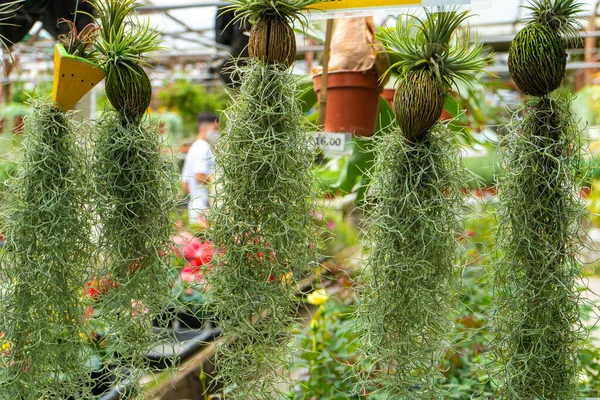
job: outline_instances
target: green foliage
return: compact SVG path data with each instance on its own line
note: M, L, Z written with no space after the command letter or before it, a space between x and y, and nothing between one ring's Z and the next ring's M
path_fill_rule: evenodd
M150 29L149 19L140 20L132 16L141 5L134 0L94 0L90 2L98 14L96 20L101 28L98 40L94 42L98 51L104 58L104 62L108 64L108 69L120 66L127 69L129 65L148 64L148 55L160 49L158 44L160 32L156 29Z
M297 303L294 297L299 280L305 277L316 260L315 226L310 215L315 206L312 142L310 128L305 126L294 77L281 66L253 61L240 69L242 84L231 105L225 112L227 122L218 146L216 194L215 206L209 217L208 239L213 242L217 250L212 270L208 277L210 300L226 340L218 347L217 362L221 378L235 399L259 398L272 399L277 389L274 384L284 377L279 368L285 366L290 353L291 329L296 320L294 313Z
M525 105L514 118L510 127L511 133L502 140L499 151L500 166L498 180L499 196L498 225L498 245L503 255L495 265L496 308L495 325L497 336L494 348L496 360L500 366L498 383L500 397L510 399L530 399L533 392L540 399L569 399L575 397L577 389L577 356L580 348L583 331L580 315L581 298L576 283L582 272L578 257L582 234L579 220L585 212L579 193L579 186L583 177L580 134L575 117L570 110L570 101L557 98L545 98Z
M37 102L33 105L33 113L26 121L26 138L19 166L8 183L8 191L2 205L2 228L6 241L0 264L0 316L0 327L6 346L0 354L0 397L4 399L65 399L73 396L79 399L91 399L87 353L82 350L87 340L85 313L85 303L82 299L84 285L88 278L94 248L91 239L90 185L85 156L80 141L67 114L56 110L51 102Z
M253 24L262 18L271 19L277 19L291 23L295 20L306 20L302 10L307 7L318 2L320 0L280 0L276 1L270 0L232 0L232 4L221 8L223 12L233 11L235 14L234 22L240 21L243 25L248 21Z
M43 100L51 96L53 83L49 80L41 80L35 83L34 88L30 90L26 88L26 82L22 81L16 81L12 82L11 99L11 104L19 105L23 111L27 110L26 103L32 98ZM26 115L26 112L22 112L18 115ZM4 112L3 108L7 106L2 106L2 112Z
M511 76L519 88L528 95L543 96L558 88L564 77L566 66L567 56L564 41L556 31L547 26L539 24L529 24L519 32L511 43L508 63Z
M485 148L485 155L481 155L466 157L464 159L465 166L472 174L474 178L468 182L468 187L472 189L487 188L491 188L495 186L495 177L494 177L496 157L496 148L489 146Z
M584 3L579 3L574 0L529 0L530 5L523 7L531 11L530 24L540 24L548 27L559 34L565 40L569 43L577 42L581 40L579 31L584 29L581 23L575 19L581 12Z
M491 59L490 55L482 57L482 44L476 39L472 45L468 28L463 38L457 35L457 28L470 17L468 12L431 12L426 10L426 19L422 20L415 16L409 15L404 19L398 19L396 30L382 29L378 36L387 51L399 59L387 71L398 70L401 81L411 71L425 70L436 77L439 88L445 91L460 81L467 85L473 85L474 74L483 70L485 66Z
M312 318L309 326L303 329L296 339L296 344L298 351L290 368L305 371L289 395L289 399L311 399L315 398L335 400L356 399L362 398L353 393L358 378L353 372L353 367L357 360L358 347L360 343L357 339L357 334L353 317L354 307L350 305L346 305L332 298L320 305ZM371 400L377 396L369 396Z
M590 193L586 200L587 200L588 204L588 209L590 213L591 220L595 226L600 226L600 181L596 177L590 186ZM595 164L594 173L600 173L598 164Z
M130 379L135 382L147 371L146 353L157 340L157 336L152 332L151 321L164 314L166 308L174 301L171 290L175 280L169 263L168 254L172 247L171 236L174 232L174 225L171 217L176 205L176 195L179 184L177 172L172 160L163 153L157 124L135 124L126 120L117 112L107 112L95 129L93 139L93 159L92 172L96 192L94 202L101 226L99 234L99 249L102 254L99 276L109 279L111 283L110 288L98 299L97 307L101 316L108 324L106 342L113 347L111 351L122 356L112 361L118 366L124 366L134 369L133 376L117 376L119 380Z
M460 232L461 213L464 208L464 196L460 189L465 188L467 175L460 160L459 152L451 142L449 130L439 122L429 135L419 142L407 142L396 127L379 144L372 185L373 207L368 216L370 222L366 237L370 255L359 289L360 299L358 314L362 342L360 350L363 358L374 367L362 377L368 384L372 379L389 398L400 399L416 396L421 399L438 399L440 394L434 383L441 375L438 364L451 328L457 281L459 273L457 236Z
M106 95L112 105L133 121L137 122L141 119L151 102L152 90L151 83L142 66L148 65L149 55L160 49L159 42L160 32L149 27L149 19L139 20L131 16L140 5L134 0L95 0L91 2L98 15L95 19L101 27L98 39L94 43L99 54L98 58L105 66L107 73L105 84Z
M93 46L94 41L96 40L99 33L99 29L95 24L91 23L87 25L80 31L78 31L77 27L73 21L61 19L57 22L67 24L69 30L67 34L60 35L58 39L59 41L64 47L67 53L74 56L94 61L97 55L96 51Z
M345 249L353 246L359 243L359 229L351 223L347 221L342 212L330 210L326 208L322 214L318 213L314 216L319 229L322 244L323 242L323 255L333 257L341 251Z
M222 86L210 91L204 86L199 84L194 84L188 81L182 80L178 80L158 90L157 96L160 100L161 107L166 107L167 109L180 114L183 119L184 127L186 135L195 137L197 130L197 125L196 118L200 112L212 112L219 113L227 107L227 94Z

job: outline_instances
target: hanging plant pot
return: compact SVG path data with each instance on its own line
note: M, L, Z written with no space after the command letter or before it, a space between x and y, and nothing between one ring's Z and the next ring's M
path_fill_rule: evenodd
M105 77L106 73L102 68L88 60L68 54L62 44L56 44L54 50L54 80L53 85L52 100L60 106L63 111L68 111L78 102L95 86Z
M378 113L379 98L381 91L379 87L377 72L373 71L358 71L342 70L328 72L327 95L326 114L324 132L342 132L351 133L357 136L371 136L375 133ZM320 98L321 87L321 73L313 76L314 90Z

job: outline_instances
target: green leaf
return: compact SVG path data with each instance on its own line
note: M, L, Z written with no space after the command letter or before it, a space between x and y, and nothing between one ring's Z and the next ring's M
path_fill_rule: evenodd
M306 351L300 355L301 358L309 361L313 361L318 359L321 354L320 352Z

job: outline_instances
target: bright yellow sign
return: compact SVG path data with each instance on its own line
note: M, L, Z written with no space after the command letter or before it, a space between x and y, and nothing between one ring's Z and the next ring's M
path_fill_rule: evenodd
M348 9L362 9L367 8L390 7L394 7L414 5L420 5L424 2L421 0L321 0L310 8L326 11L334 11Z

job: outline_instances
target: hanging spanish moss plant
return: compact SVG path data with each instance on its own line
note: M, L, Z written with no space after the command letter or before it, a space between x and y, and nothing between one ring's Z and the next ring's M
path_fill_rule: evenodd
M66 399L73 395L83 399L90 398L89 387L90 374L84 349L88 340L84 317L85 305L81 300L84 285L89 272L92 244L90 238L90 214L85 205L89 203L89 181L87 180L85 158L68 116L49 102L33 103L33 115L26 120L24 151L17 173L9 180L7 194L2 207L4 223L5 249L2 254L1 287L2 318L0 325L2 349L0 356L0 399Z
M215 208L211 211L209 236L219 250L208 278L210 300L225 339L217 353L217 367L228 392L234 398L277 398L276 382L286 380L282 375L290 353L292 328L296 320L298 281L305 277L315 261L315 238L311 214L315 206L314 178L312 168L311 136L299 103L295 79L288 69L295 53L295 41L272 38L265 41L258 36L272 34L274 29L287 30L292 20L300 17L301 9L312 2L306 1L236 1L232 6L239 20L251 19L255 24L250 39L252 60L239 69L241 85L226 113L227 123L220 142L216 165L217 173ZM273 24L272 30L263 27L266 22Z
M95 202L100 224L99 244L103 261L100 278L110 283L98 301L99 314L109 327L105 337L109 353L115 357L112 363L116 365L117 381L126 380L135 384L149 368L146 355L159 339L152 329L152 320L165 321L161 316L171 301L171 290L174 277L167 258L171 245L170 237L174 228L172 216L176 203L177 174L172 159L165 158L158 126L145 121L144 114L150 102L151 89L150 82L143 68L146 54L158 49L157 40L158 33L148 28L148 22L135 20L130 15L137 7L134 0L96 0L94 4L102 27L98 49L104 57L107 71L106 93L115 111L106 111L95 130L93 141L93 175L97 191ZM119 376L120 367L126 367L130 371L127 375Z
M578 257L581 232L579 221L585 211L579 193L579 186L582 178L581 139L570 101L550 94L562 81L566 64L565 42L577 35L578 24L572 18L579 10L579 5L572 0L532 0L533 18L511 45L510 69L514 80L524 92L540 96L527 102L515 115L509 127L511 132L501 141L498 186L499 209L498 214L498 241L501 257L496 266L496 330L495 357L501 368L498 372L499 396L504 399L574 399L577 394L577 360L583 329L580 320L580 296L576 283L581 273Z
M465 169L460 159L460 151L447 127L439 121L445 98L452 85L459 81L470 84L474 73L482 70L488 59L481 57L481 46L477 43L470 49L468 34L460 39L455 31L468 17L468 13L451 12L427 12L424 21L411 16L399 21L396 30L384 31L380 38L389 51L395 53L403 59L393 66L400 72L394 106L396 124L379 144L371 188L374 201L368 215L370 223L366 238L370 253L359 290L360 300L358 311L362 361L372 367L363 378L363 386L376 387L389 399L438 399L443 397L434 383L443 374L438 365L448 344L458 278L460 274L458 236L464 205L463 188L467 187Z
M83 289L90 272L90 262L94 249L91 237L91 214L89 206L91 190L85 153L71 116L62 110L62 105L48 100L31 102L33 113L25 120L25 137L20 164L15 174L9 179L7 193L2 204L2 228L5 238L5 246L0 261L0 398L29 400L48 399L92 399L90 355L87 351L89 341L86 317L86 304L83 300ZM95 29L91 24L78 33L72 24L70 33L62 38L68 54L88 60L94 57L87 47L94 38Z

